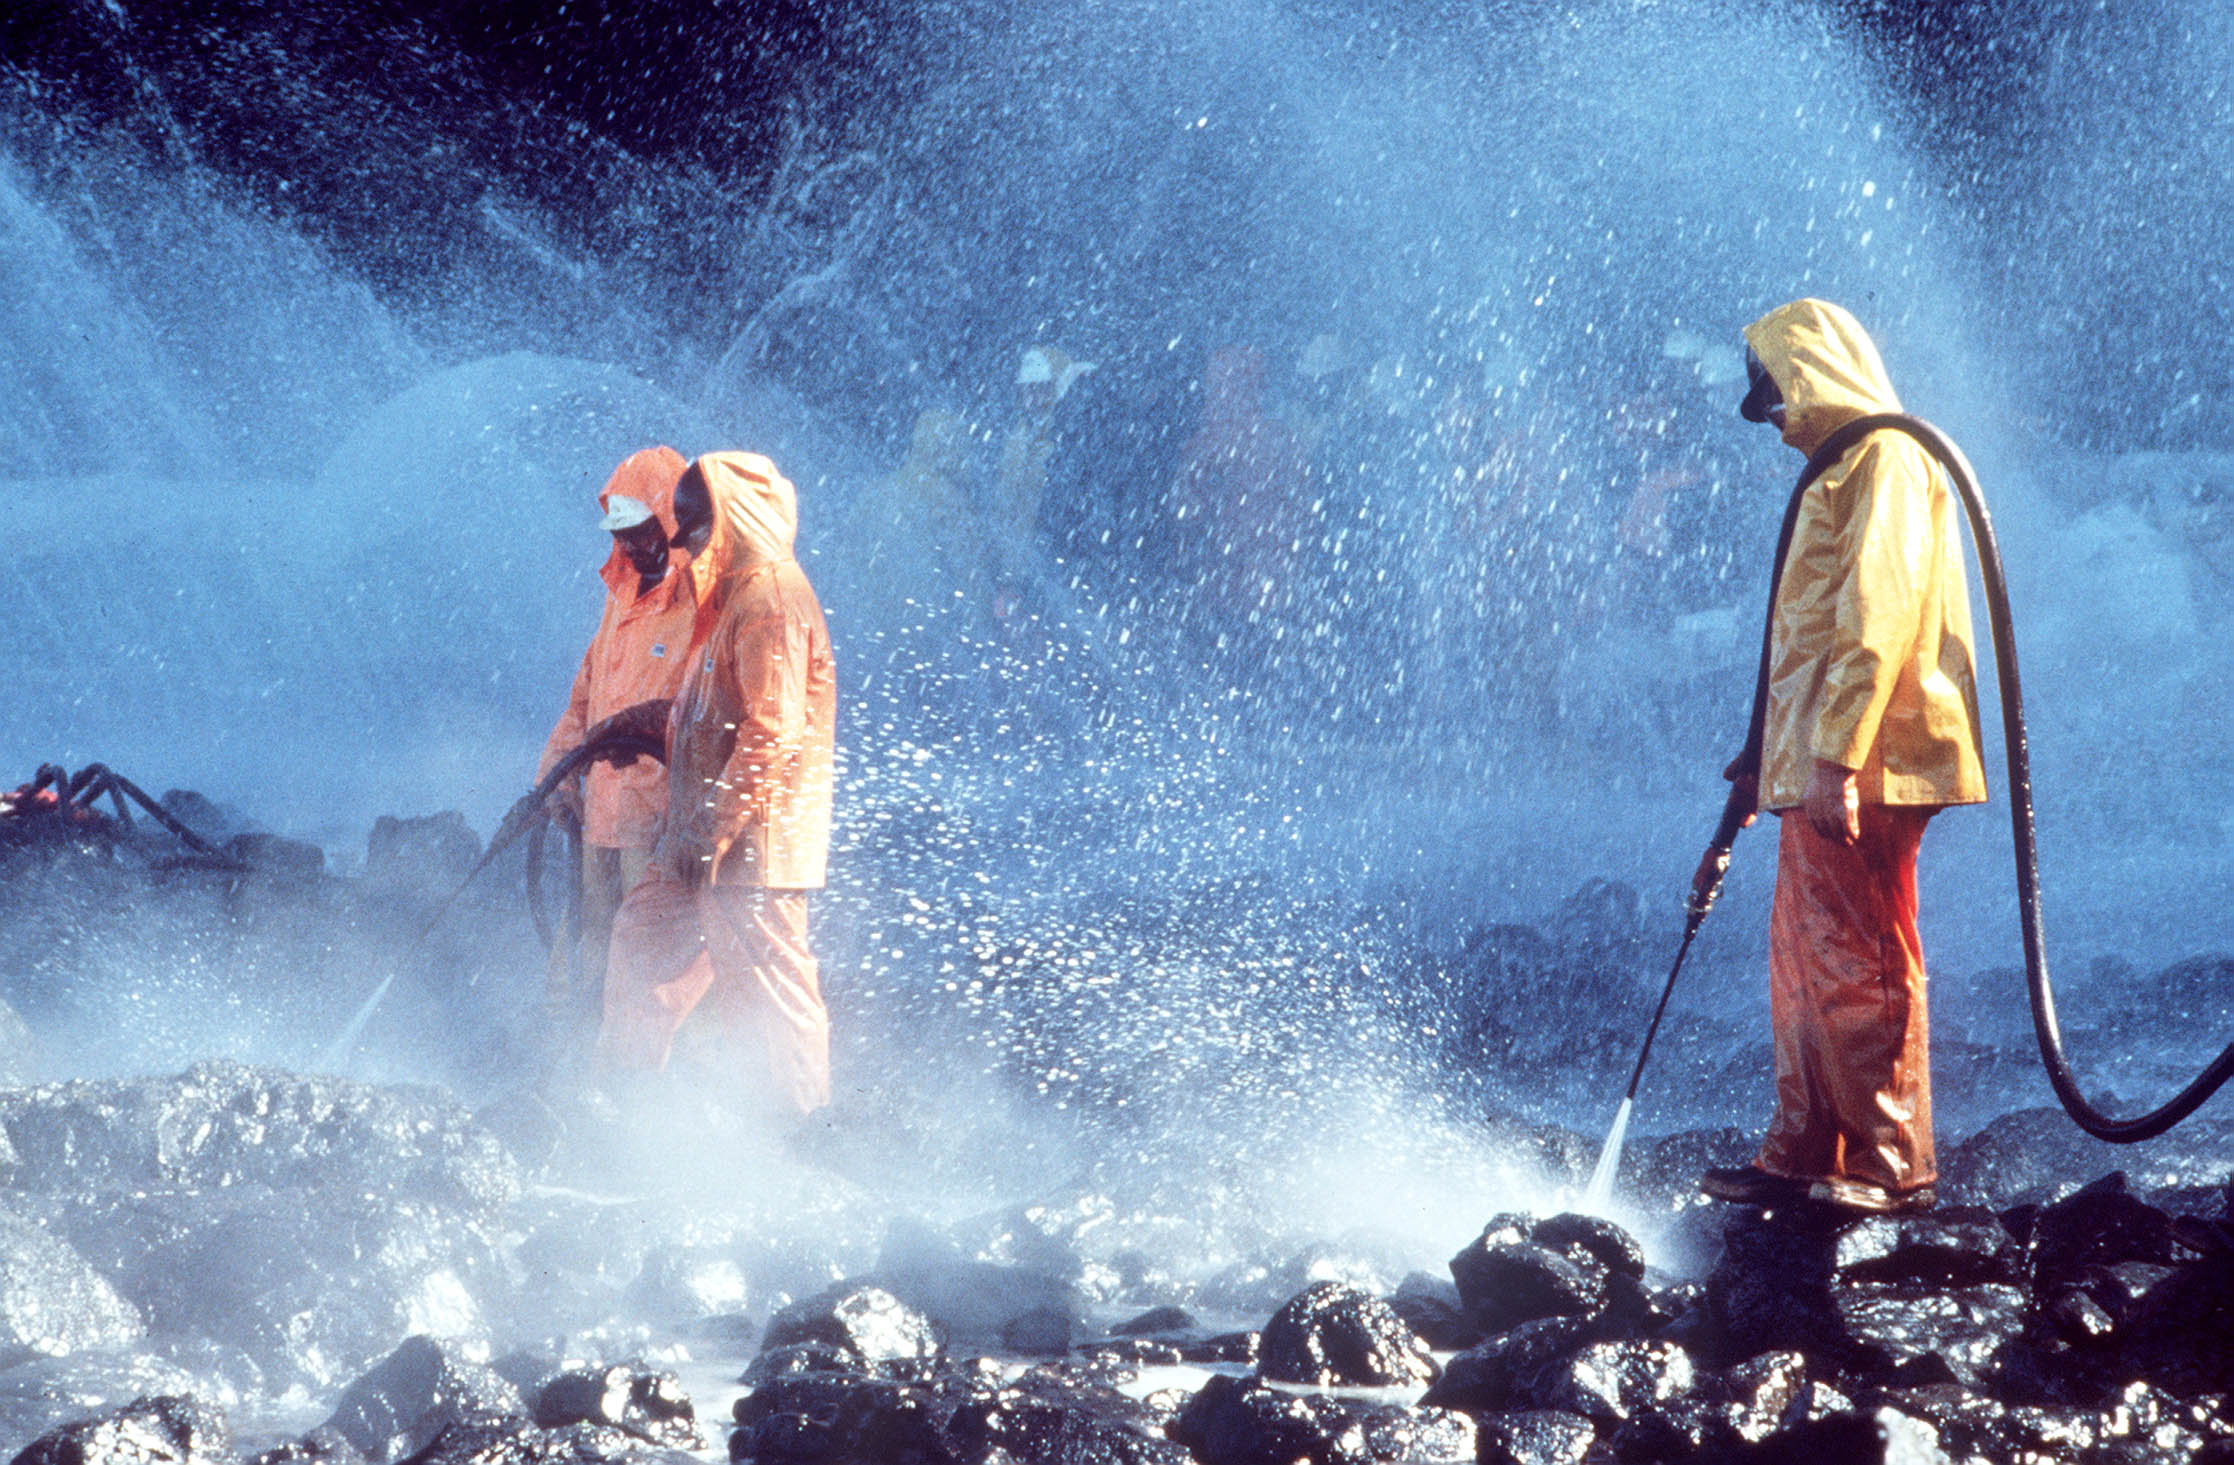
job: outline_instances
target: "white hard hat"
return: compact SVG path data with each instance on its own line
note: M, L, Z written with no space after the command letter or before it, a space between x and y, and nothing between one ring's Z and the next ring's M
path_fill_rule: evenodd
M606 499L606 512L599 525L601 529L616 533L632 529L652 520L655 516L651 508L640 500L627 495L613 494Z

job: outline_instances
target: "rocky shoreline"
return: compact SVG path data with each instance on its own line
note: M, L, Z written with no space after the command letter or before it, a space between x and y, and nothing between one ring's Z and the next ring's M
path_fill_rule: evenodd
M1593 1216L1498 1214L1437 1275L1355 1237L1202 1270L1160 1219L1083 1192L947 1223L875 1213L858 1186L810 1168L767 1205L820 1217L790 1229L573 1191L533 1177L489 1128L444 1093L211 1063L171 1078L0 1089L0 1444L20 1464L505 1465L626 1460L1061 1465L1660 1461L2125 1461L2234 1460L2234 1246L2223 1132L2205 1122L2086 1183L2068 1167L2094 1150L2045 1111L2009 1115L1948 1154L1949 1205L1928 1216L1868 1220L1697 1206L1685 1192L1700 1156L1726 1154L1735 1134L1705 1131L1637 1144L1623 1203L1654 1245Z

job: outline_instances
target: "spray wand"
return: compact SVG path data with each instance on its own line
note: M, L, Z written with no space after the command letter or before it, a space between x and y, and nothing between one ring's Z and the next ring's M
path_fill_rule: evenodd
M1686 902L1686 920L1682 939L1645 1035L1628 1084L1585 1191L1582 1205L1585 1212L1602 1213L1609 1203L1634 1100L1655 1039L1684 962L1696 934L1719 897L1737 835L1753 818L1757 796L1753 776L1749 774L1735 777L1719 824L1701 863L1704 885L1695 885ZM1733 774L1746 762L1742 757Z

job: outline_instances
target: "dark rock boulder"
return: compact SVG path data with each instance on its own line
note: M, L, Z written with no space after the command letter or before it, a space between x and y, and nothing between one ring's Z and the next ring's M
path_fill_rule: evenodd
M629 1465L696 1465L697 1457L683 1451L649 1445L626 1431L582 1422L555 1430L541 1430L522 1418L456 1421L445 1426L430 1442L400 1465L601 1465L625 1461Z
M1840 1288L1834 1301L1843 1341L1839 1356L1849 1370L1884 1381L1911 1384L1956 1382L1975 1389L1986 1385L2000 1350L2019 1335L2025 1323L2025 1296L2018 1288L1981 1286L1934 1292L1894 1287Z
M1433 1408L1413 1409L1273 1390L1260 1380L1219 1375L1197 1392L1170 1426L1170 1434L1203 1465L1364 1465L1384 1461L1426 1465L1463 1465L1476 1459L1479 1448L1475 1421L1454 1411Z
M2173 1261L2172 1222L2170 1215L2132 1194L2123 1172L2113 1172L2040 1209L2031 1224L2027 1252L2035 1294L2048 1297L2079 1281L2090 1267L2128 1262L2163 1264Z
M1064 1365L1033 1368L1007 1386L988 1380L956 1405L947 1434L971 1460L1010 1461L1017 1465L1187 1465L1187 1451L1163 1435L1164 1416L1112 1389L1109 1379L1129 1379L1121 1372L1104 1380Z
M1154 1308L1112 1326L1109 1333L1116 1337L1143 1337L1165 1334L1192 1332L1196 1326L1196 1319L1183 1308L1168 1305Z
M2221 1185L2227 1178L2229 1154L2234 1154L2234 1124L2200 1115L2159 1138L2133 1145L2111 1145L2084 1134L2059 1107L2018 1110L1996 1119L1941 1157L1939 1191L1943 1202L2007 1208L2026 1202L2045 1204L2066 1195L2079 1178L2123 1169L2138 1192Z
M1595 1424L1581 1416L1555 1411L1520 1410L1485 1418L1479 1424L1479 1460L1482 1465L1584 1465L1597 1436Z
M457 1357L435 1340L422 1336L409 1339L345 1390L325 1426L344 1438L376 1465L392 1465L427 1446L447 1426L459 1422L483 1424L510 1419L524 1419L528 1411L517 1389L491 1369Z
M1538 1319L1453 1356L1421 1401L1424 1405L1457 1409L1479 1414L1525 1407L1520 1398L1527 1383L1543 1368L1576 1353L1596 1339L1590 1324L1578 1319Z
M1647 1267L1642 1247L1625 1229L1603 1218L1575 1213L1562 1213L1533 1224L1528 1239L1538 1245L1571 1255L1578 1251L1594 1258L1612 1275L1643 1279Z
M770 1320L761 1343L765 1351L803 1343L821 1343L836 1349L859 1366L892 1371L922 1370L935 1364L944 1351L937 1330L929 1318L879 1287L839 1287L785 1307Z
M2014 1237L1994 1214L1985 1210L1948 1208L1929 1215L1871 1218L1839 1228L1832 1251L1833 1272L1843 1283L1947 1287L2023 1283L2024 1256Z
M1525 1322L1552 1316L1587 1317L1606 1305L1607 1269L1588 1253L1572 1255L1530 1242L1488 1241L1489 1233L1452 1258L1451 1271L1470 1321L1488 1334L1500 1333Z
M1992 1284L1948 1288L1915 1278L2004 1274L2010 1262L1992 1227L1982 1222L1836 1222L1826 1226L1814 1216L1788 1220L1740 1211L1725 1224L1723 1253L1708 1281L1708 1309L1714 1341L1727 1358L1742 1358L1773 1349L1795 1349L1834 1366L1889 1381L1919 1385L1954 1379L1975 1383L2023 1326L2025 1297L2015 1288ZM1883 1283L1858 1280L1873 1275L1907 1279Z
M1931 1465L1946 1465L1947 1457L1932 1426L1890 1407L1883 1406L1867 1411L1851 1409L1795 1420L1742 1457L1751 1465Z
M692 1403L674 1374L621 1366L568 1370L545 1381L534 1397L532 1415L537 1426L547 1430L585 1423L619 1430L652 1444L683 1450L703 1449L704 1441L697 1426Z
M927 1387L855 1374L801 1373L770 1380L734 1405L730 1458L760 1462L911 1461L921 1465L960 1465L970 1451L952 1435L953 1402Z
M1286 1303L1265 1327L1259 1351L1259 1367L1266 1378L1296 1383L1377 1386L1429 1383L1438 1372L1427 1345L1386 1302L1343 1284L1327 1282L1310 1287Z
M1446 1352L1470 1347L1483 1340L1480 1330L1467 1318L1463 1302L1453 1282L1422 1272L1408 1274L1388 1300L1390 1307L1433 1349Z
M123 1409L64 1426L43 1436L16 1455L11 1465L229 1465L236 1457L224 1415L188 1397L162 1396L137 1400Z
M1692 1360L1683 1348L1668 1342L1610 1341L1594 1343L1540 1366L1521 1385L1515 1396L1522 1407L1582 1415L1600 1426L1616 1425L1642 1415L1664 1410L1694 1389L1695 1375Z
M80 1350L122 1347L136 1341L143 1333L141 1316L77 1250L32 1221L0 1207L0 1369L38 1357L64 1355Z
M367 1465L362 1452L336 1431L322 1427L307 1434L256 1454L248 1460L247 1465Z
M862 1364L846 1350L824 1343L798 1343L764 1350L755 1357L738 1381L748 1388L757 1388L776 1379L807 1373L847 1373L857 1371Z

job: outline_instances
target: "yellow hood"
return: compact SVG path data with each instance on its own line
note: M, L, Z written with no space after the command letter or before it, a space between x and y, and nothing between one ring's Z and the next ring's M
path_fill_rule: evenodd
M1777 308L1745 328L1745 337L1781 392L1787 410L1782 439L1807 454L1841 425L1863 415L1900 412L1901 407L1873 341L1849 312L1828 302L1808 297Z

